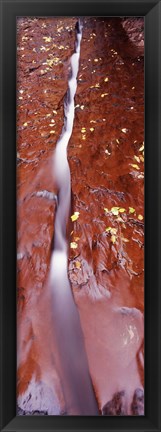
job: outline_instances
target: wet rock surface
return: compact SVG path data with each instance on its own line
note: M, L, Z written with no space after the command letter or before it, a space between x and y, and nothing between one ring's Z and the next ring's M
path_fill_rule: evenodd
M140 42L143 38L143 30L140 37L128 37L128 29L140 35L140 27L136 23L118 18L89 18L84 18L84 23L77 91L75 101L75 116L73 132L68 147L68 160L70 165L72 186L72 213L79 212L78 218L69 224L70 245L69 252L69 274L73 295L79 311L85 342L90 372L100 411L105 415L143 415L143 401L144 369L143 358L144 266L144 129L144 65L143 54L140 50ZM17 268L18 360L17 389L19 410L17 415L49 415L49 409L40 407L43 396L39 393L37 406L23 409L25 396L34 375L36 383L44 382L52 398L56 397L57 411L61 416L66 410L63 391L63 383L57 367L57 351L52 323L51 301L47 283L49 270L57 199L52 160L53 152L63 126L63 104L67 86L70 57L74 51L76 18L19 18L17 28L17 213Z

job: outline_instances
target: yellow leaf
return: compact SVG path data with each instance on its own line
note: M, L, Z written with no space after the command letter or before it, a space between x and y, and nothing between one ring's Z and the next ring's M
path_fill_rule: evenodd
M75 237L74 240L77 241L81 238L79 237Z
M50 37L46 37L44 36L43 38L46 43L49 42L53 41L52 40L52 38Z
M117 139L116 140L116 141L119 145L119 140Z
M125 209L123 208L119 208L119 213L124 213L125 211Z
M82 140L86 140L86 135L84 133L82 136Z
M112 207L111 210L112 214L118 216L119 212L119 207Z
M107 213L110 211L106 208L104 208L104 211Z
M90 86L91 90L93 88L100 88L100 84L99 83L95 83L97 84Z
M93 132L94 130L94 128L90 128L90 131Z
M117 228L111 228L110 232L113 236L113 233L115 236L117 232Z
M76 249L78 246L76 242L72 242L71 241L70 246L72 249Z
M124 128L120 130L124 133L125 133L129 130L126 128Z
M140 147L139 152L143 151L144 149L144 142L143 145Z
M140 169L138 165L136 164L130 164L134 169L139 170Z
M105 93L101 94L101 97L103 98L108 95L108 93Z
M114 245L116 242L116 237L117 236L113 235L111 237L111 241Z
M81 263L78 261L75 262L75 267L78 269L82 268L81 267Z
M104 82L109 82L107 81L109 80L107 76L104 80Z
M74 213L71 217L72 222L76 221L77 220L79 216L79 212L74 212Z
M138 218L140 221L143 220L143 216L139 214L138 217Z
M111 227L107 227L105 231L107 232L111 231Z
M98 62L99 61L96 57L94 60L94 62Z
M23 125L25 127L28 125L26 121Z
M90 120L90 123L96 123L96 121L94 120Z
M124 223L123 222L125 221L119 216L116 220L116 221Z
M144 158L141 154L140 158L141 162L145 163L144 162Z
M139 163L140 163L140 158L138 156L134 155L134 159Z
M50 130L50 134L55 134L55 130Z
M129 213L132 214L135 212L135 209L131 207L129 207Z
M123 238L122 236L122 241L127 243L128 242L130 241L126 238Z
M82 133L86 132L86 128L84 127L82 127L81 131Z

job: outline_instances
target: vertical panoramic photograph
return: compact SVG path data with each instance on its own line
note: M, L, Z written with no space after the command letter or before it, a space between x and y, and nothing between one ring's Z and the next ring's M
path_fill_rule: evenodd
M144 416L144 17L69 17L25 16L17 18L17 106L16 110L17 146L17 311L17 416Z

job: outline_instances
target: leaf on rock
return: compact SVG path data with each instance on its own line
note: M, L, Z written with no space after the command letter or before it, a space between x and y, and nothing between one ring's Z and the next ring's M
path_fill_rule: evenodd
M131 214L135 213L135 209L131 207L129 207L129 213Z
M139 214L138 217L138 218L140 221L143 220L143 216Z
M78 269L82 268L81 267L81 263L79 261L75 261L75 267Z
M116 242L116 237L117 236L113 235L111 237L111 241L114 245Z
M139 152L144 151L144 142L143 145L140 147Z
M111 227L107 227L105 231L107 232L111 231Z
M76 249L78 246L76 242L71 242L70 245L71 249Z
M80 213L78 212L74 212L74 213L71 217L72 222L76 221L78 218Z
M116 216L118 216L119 212L119 207L112 207L111 210L112 214Z
M130 164L134 169L139 170L140 169L138 165L136 164Z
M126 210L123 208L119 208L119 213L124 213Z
M134 159L139 163L140 163L140 158L138 156L134 155Z

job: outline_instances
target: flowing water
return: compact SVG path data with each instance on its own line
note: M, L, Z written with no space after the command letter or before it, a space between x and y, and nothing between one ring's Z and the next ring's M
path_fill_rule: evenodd
M68 276L68 247L66 235L66 228L71 206L71 188L70 171L67 158L67 146L72 133L74 118L74 98L77 86L77 75L79 66L80 48L82 33L82 24L79 22L76 34L76 50L71 58L71 76L69 80L64 109L65 119L64 127L60 138L57 143L54 158L54 176L58 189L58 202L55 219L54 247L51 258L51 267L49 277L49 284L52 292L53 324L56 334L59 362L58 368L62 379L67 411L69 414L86 415L97 415L98 411L96 402L88 369L88 363L85 350L79 315L77 308L74 301Z

